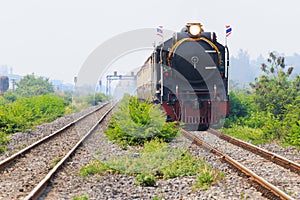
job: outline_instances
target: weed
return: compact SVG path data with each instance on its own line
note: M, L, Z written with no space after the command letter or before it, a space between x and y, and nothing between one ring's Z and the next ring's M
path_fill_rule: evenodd
M193 185L193 190L199 189L202 190L206 190L213 184L218 180L222 180L225 176L225 174L220 172L218 172L214 169L213 169L207 165L206 165L202 172L200 174L197 178Z
M138 156L126 155L128 156L122 156L105 162L105 163L98 160L93 160L86 166L81 168L80 173L83 177L89 174L98 174L107 173L114 174L116 173L136 176L136 185L145 186L156 186L156 179L161 178L167 179L172 178L186 176L192 176L200 173L195 187L206 189L213 183L222 178L222 175L205 163L205 160L193 157L186 149L172 148L166 143L158 139L144 143L144 149L138 151Z
M102 153L101 149L99 149L94 153L97 155L101 155Z
M62 158L56 158L56 160L55 158L53 162L50 166L51 169L55 167L57 164L58 163L60 162Z
M10 140L9 135L9 134L4 133L0 131L0 153L4 153L2 152L6 151L6 147Z
M150 174L146 174L142 173L143 174L139 174L136 176L136 180L135 184L141 186L154 186L156 185L156 181L155 181L156 179L154 175Z
M88 200L89 196L87 195L82 195L80 196L75 196L74 195L73 200Z

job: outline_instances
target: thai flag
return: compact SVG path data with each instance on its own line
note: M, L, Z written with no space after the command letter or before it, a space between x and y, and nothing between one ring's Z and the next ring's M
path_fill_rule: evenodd
M158 26L157 30L156 33L157 31L156 35L162 37L163 37L163 26Z
M227 37L231 34L232 30L233 29L229 26L231 25L226 25L226 37Z

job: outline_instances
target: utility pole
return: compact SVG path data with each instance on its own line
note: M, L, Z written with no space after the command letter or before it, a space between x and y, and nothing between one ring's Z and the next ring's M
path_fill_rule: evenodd
M12 78L14 79L10 79L12 80L12 90L15 91L15 83L16 79Z

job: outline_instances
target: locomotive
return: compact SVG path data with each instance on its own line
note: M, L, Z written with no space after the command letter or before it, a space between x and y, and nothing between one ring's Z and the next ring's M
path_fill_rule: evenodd
M217 126L221 124L223 118L229 115L228 77L229 61L229 52L227 47L217 42L217 38L215 32L205 32L200 23L189 23L179 32L175 32L172 37L156 46L151 54L137 73L137 94L139 98L147 100L160 104L166 114L167 121L178 121L183 123L187 129L194 130L205 130L212 126Z

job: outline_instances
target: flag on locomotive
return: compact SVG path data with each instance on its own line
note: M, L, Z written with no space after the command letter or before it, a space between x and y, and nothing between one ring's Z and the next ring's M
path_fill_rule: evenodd
M229 113L228 80L228 75L229 55L228 48L217 42L217 38L215 32L205 32L200 23L189 23L179 32L175 32L172 38L164 41L156 47L151 55L146 61L137 74L137 93L139 98L151 100L152 102L161 104L166 114L166 121L178 121L183 122L186 127L192 130L205 130L212 126L217 126L221 125L223 120ZM157 31L159 34L164 32Z
M163 37L163 26L157 26L159 27L155 30L157 30L157 34L156 35L160 37Z
M231 34L232 30L233 29L229 26L231 25L226 25L226 37L227 37Z

